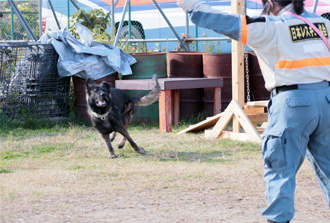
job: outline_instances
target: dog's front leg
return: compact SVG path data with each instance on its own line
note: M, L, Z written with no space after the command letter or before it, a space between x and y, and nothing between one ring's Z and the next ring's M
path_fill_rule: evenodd
M110 136L111 143L115 138L116 136L116 132L112 132Z
M126 129L127 128L121 128L119 132L120 134L127 139L133 149L138 153L143 155L147 153L146 152L143 148L138 146L133 140L128 133Z
M110 154L109 159L117 158L116 154L115 153L114 149L111 144L111 140L110 139L109 134L102 134L102 137L106 143L108 147Z

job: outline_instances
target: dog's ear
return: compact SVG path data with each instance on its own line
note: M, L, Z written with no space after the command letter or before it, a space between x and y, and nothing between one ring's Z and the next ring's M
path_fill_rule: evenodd
M86 80L85 87L86 85L86 89L89 89L95 85L95 83L91 78L87 78Z
M110 83L103 81L101 84L102 89L103 87L107 89L108 89L109 93L111 88L112 87Z

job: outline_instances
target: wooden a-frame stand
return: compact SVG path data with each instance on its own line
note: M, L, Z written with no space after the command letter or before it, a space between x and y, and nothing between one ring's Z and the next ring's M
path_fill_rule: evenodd
M232 100L215 125L212 130L206 130L204 135L208 138L216 138L221 137L233 139L237 140L261 142L261 138L259 134L251 122L242 109L244 105L244 47L242 43L233 40L232 43ZM243 0L231 0L232 8L232 13L236 13L243 14ZM223 131L231 119L233 119L233 128L232 132L227 132L225 135ZM241 133L241 125L245 131L245 133Z
M218 137L244 141L248 141L261 142L261 138L260 135L256 129L256 123L252 124L249 118L245 113L242 108L244 107L244 49L243 44L233 40L232 43L232 100L224 112L214 116L202 122L198 126L203 126L204 128L208 128L214 125L213 129L204 131L207 138L218 138ZM236 13L243 14L243 0L232 0L232 13ZM233 128L232 132L224 132L225 127L227 126L231 119L233 119ZM259 119L265 121L267 114L251 114L255 116L259 115L263 118ZM241 127L243 127L245 133L241 133ZM182 131L178 133L188 132L186 131ZM191 129L195 127L197 126L192 126Z

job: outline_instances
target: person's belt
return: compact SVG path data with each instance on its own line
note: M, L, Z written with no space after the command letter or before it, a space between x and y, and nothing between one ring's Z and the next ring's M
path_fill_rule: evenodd
M294 90L298 89L298 85L291 85L287 86L283 86L277 87L275 88L276 94L286 91L290 90Z
M283 86L277 87L275 88L276 94L286 91L290 90L294 90L298 89L298 85L291 85L287 86ZM330 87L330 82L328 82L329 84Z

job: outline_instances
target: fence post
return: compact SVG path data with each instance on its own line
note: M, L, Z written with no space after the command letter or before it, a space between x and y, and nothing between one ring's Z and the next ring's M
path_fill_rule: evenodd
M11 6L11 31L12 39L14 39L14 17L13 19L14 16L13 9Z

